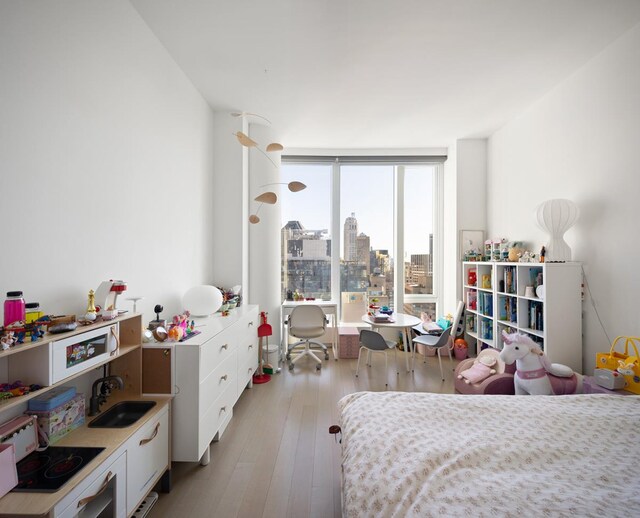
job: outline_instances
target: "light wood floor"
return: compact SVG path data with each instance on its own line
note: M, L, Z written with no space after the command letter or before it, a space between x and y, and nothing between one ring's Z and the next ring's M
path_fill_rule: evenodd
M309 359L302 359L291 373L285 368L269 382L244 391L234 409L233 418L219 442L211 443L211 463L204 467L194 463L174 463L172 468L173 486L171 493L162 495L151 512L150 517L208 517L225 518L229 517L268 518L340 517L340 446L328 432L329 425L338 423L337 402L342 396L358 391L385 391L384 356L374 353L371 368L365 367L362 360L359 378L355 378L356 360L324 361L322 370L317 372ZM448 357L443 359L446 381L440 379L437 357L429 357L424 365L422 356L417 356L414 373L406 373L404 353L397 351L400 374L396 376L392 355L389 356L389 390L443 393L453 393L453 372Z

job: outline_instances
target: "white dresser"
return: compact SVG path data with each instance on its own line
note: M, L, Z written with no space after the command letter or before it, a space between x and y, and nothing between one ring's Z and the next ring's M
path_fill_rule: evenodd
M209 461L209 444L223 433L233 414L233 407L245 388L252 387L252 377L258 366L258 342L257 331L259 314L257 305L244 305L232 310L226 318L219 314L209 317L196 319L196 328L200 334L176 345L173 349L175 380L175 398L172 405L172 461L200 462L206 465Z

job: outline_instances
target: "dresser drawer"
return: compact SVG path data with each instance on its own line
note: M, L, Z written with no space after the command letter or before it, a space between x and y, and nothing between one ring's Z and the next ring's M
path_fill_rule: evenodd
M199 391L200 396L199 401L199 414L207 412L216 399L232 385L237 387L237 361L235 353L227 357L221 365L220 365L200 384Z
M237 388L235 385L230 385L214 402L200 421L198 447L198 451L203 451L215 437L223 423L227 423L233 412L233 406L236 400Z
M199 380L202 381L206 378L228 357L233 353L237 343L237 335L234 325L218 334L202 346L202 349L199 368Z

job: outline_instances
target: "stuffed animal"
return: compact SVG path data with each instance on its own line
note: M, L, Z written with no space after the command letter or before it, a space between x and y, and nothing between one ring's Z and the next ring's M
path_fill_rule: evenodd
M504 330L502 334L504 343L503 349L500 353L500 359L509 365L516 362L516 373L514 377L515 395L558 395L578 393L582 391L580 380L570 367L561 364L551 363L539 345L532 340L528 335L520 333L507 334Z
M458 379L464 379L465 384L478 383L484 380L497 372L493 367L497 364L497 359L493 356L481 356L475 360L471 367L463 371L458 375Z

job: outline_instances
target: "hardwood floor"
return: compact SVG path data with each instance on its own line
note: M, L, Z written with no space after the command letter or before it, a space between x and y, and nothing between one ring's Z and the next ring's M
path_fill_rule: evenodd
M329 425L338 423L337 401L345 395L358 391L385 391L384 356L374 353L371 367L366 367L362 360L359 377L355 378L356 360L324 361L322 370L318 373L308 359L301 360L291 373L285 367L280 374L273 375L271 381L244 391L234 409L233 418L219 442L211 443L211 463L204 467L194 463L174 463L172 468L173 486L171 493L162 494L150 514L151 518L172 517L226 517L268 518L341 517L340 477L341 447L328 432ZM417 355L414 373L406 373L404 353L398 351L399 376L394 372L393 357L389 356L389 390L453 393L453 372L448 358L442 358L446 381L440 379L437 357L430 357L423 363L424 357Z

